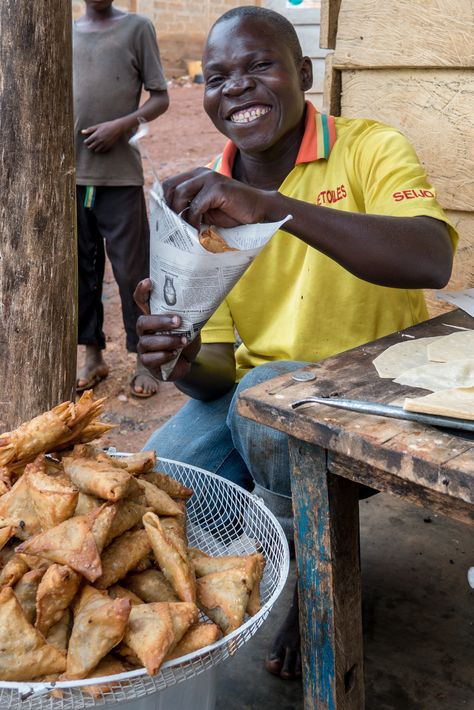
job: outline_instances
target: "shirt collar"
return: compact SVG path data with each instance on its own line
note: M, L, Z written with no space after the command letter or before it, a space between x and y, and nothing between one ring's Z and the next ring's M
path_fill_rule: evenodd
M311 102L306 101L305 130L296 160L295 165L312 162L321 159L328 159L332 148L336 139L335 117L318 112ZM229 177L232 177L232 169L237 151L237 146L228 140L220 157L212 167L219 172Z

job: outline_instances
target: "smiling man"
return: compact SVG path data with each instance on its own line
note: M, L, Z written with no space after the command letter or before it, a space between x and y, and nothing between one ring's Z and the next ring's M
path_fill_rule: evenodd
M203 223L224 227L278 220L291 213L292 217L258 256L202 331L202 338L190 343L169 333L179 325L177 317L148 315L149 280L140 283L135 296L145 315L138 320L139 352L146 367L159 378L161 365L175 358L177 349L184 347L170 378L190 398L181 411L151 437L145 448L155 448L160 455L203 467L258 493L278 517L291 540L293 531L287 436L238 416L236 409L237 394L247 387L417 323L428 317L421 288L442 288L450 277L456 235L443 213L410 144L396 129L368 120L320 115L304 98L312 82L311 60L303 55L293 26L278 13L258 7L239 7L221 16L210 32L203 59L205 83L204 107L214 124L230 141L210 169L197 169L171 179L164 185L168 204L197 228ZM286 679L300 675L297 593L294 602L267 659L267 670Z

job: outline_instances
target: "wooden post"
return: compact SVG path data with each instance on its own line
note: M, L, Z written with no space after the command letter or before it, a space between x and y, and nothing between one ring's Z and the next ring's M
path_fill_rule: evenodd
M340 12L341 0L321 0L320 21L320 47L327 49L335 49L339 12Z
M300 608L300 624L302 639L304 702L305 710L364 710L363 652L361 606L361 589L359 551L359 486L344 478L330 474L327 469L327 453L324 449L289 437L289 441Z
M3 0L0 6L0 431L4 431L62 401L73 397L76 361L77 282L76 271L75 186L73 134L71 26L71 0Z

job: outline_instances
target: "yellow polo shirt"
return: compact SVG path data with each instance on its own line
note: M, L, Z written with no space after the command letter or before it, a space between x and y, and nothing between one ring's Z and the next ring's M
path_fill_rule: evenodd
M425 320L428 316L422 291L381 287L361 280L328 257L283 230L279 230L253 262L203 329L202 338L203 343L236 342L235 329L242 341L236 349L237 381L251 368L269 361L282 360L317 361ZM278 190L289 197L330 208L360 213L388 215L402 217L429 216L448 223L453 246L457 241L457 235L441 208L412 147L403 135L393 128L370 120L326 116L319 113L308 102L305 132L295 166ZM217 171L231 176L236 147L230 141L213 166Z

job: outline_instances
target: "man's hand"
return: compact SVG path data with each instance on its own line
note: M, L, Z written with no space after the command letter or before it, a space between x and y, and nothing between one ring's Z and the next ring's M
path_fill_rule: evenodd
M234 386L236 373L233 343L216 343L201 345L201 339L198 335L189 345L186 338L180 335L173 335L172 331L180 326L181 321L178 315L150 315L149 300L152 283L150 279L146 279L138 284L134 296L136 302L144 314L138 319L137 330L139 337L138 350L142 363L157 379L162 379L161 366L175 358L181 348L181 352L173 371L167 379L175 383L180 390L191 397L205 401L215 399L225 394Z
M224 228L245 224L252 224L260 222L276 221L285 217L287 213L279 205L278 192L260 190L205 168L200 168L178 175L165 181L163 186L166 203L178 214L182 213L183 218L197 229L204 223Z
M172 331L180 326L181 320L177 315L150 315L148 302L152 284L150 279L145 279L138 284L134 296L136 302L144 314L137 320L137 332L139 336L138 351L142 364L158 379L163 379L161 373L161 366L173 360L177 355L179 350L182 349L177 362L172 372L168 377L168 381L175 381L188 375L192 365L201 347L201 341L199 336L188 344L186 337L179 335L173 335Z
M108 152L121 136L126 132L127 128L121 119L114 120L105 122L83 129L81 133L88 136L83 142L91 151L98 153Z

